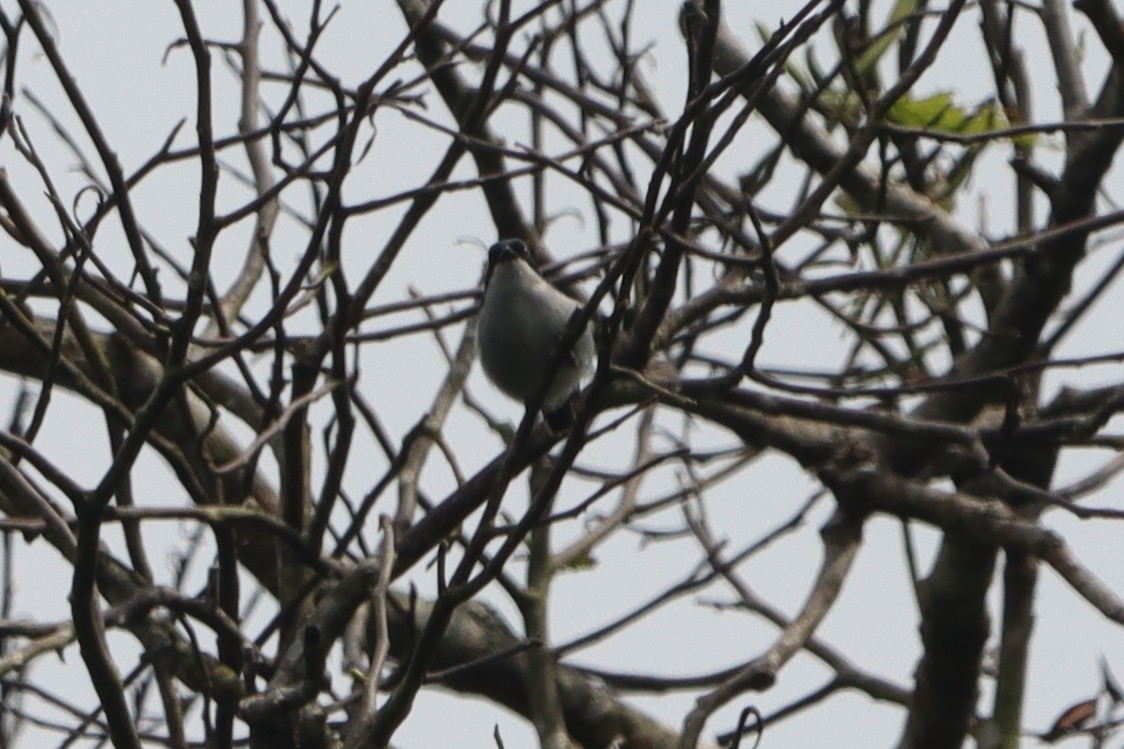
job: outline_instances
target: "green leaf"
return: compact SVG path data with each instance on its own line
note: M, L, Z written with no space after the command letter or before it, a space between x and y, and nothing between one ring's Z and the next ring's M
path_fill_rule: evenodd
M595 557L587 552L573 558L560 572L565 571L576 572L593 570L597 568L598 563Z
M865 77L893 45L897 43L904 31L903 19L916 11L917 7L917 0L898 0L893 7L884 30L876 36L859 57L855 64L856 71L860 76Z
M964 121L965 116L963 110L953 105L951 92L943 92L920 99L904 96L898 99L890 108L887 114L889 120L897 124L909 127L933 129L947 132L951 123Z
M916 99L905 96L898 100L890 109L887 116L890 121L903 126L927 130L936 133L975 135L1000 132L1010 127L1010 121L997 101L989 100L970 110L955 103L951 92L941 92L928 97ZM1024 134L1009 139L1017 144L1026 146L1034 145L1034 134Z
M817 105L832 124L841 123L852 126L858 124L862 118L862 102L856 94L849 90L840 91L835 89L828 89L821 92L817 100Z

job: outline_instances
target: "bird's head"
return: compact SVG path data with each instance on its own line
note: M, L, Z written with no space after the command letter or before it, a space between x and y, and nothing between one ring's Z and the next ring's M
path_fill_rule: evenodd
M496 269L506 263L524 261L530 268L529 251L526 245L522 240L515 238L501 240L492 245L488 254L488 265L485 277L485 288L486 288Z

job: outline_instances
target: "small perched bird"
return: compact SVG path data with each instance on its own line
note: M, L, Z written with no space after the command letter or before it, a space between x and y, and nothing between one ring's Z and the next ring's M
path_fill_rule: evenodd
M571 317L583 307L579 302L561 292L544 279L530 263L527 246L520 239L505 239L494 244L489 251L483 304L478 319L478 347L483 368L490 380L509 397L524 403L533 397L546 380L548 369L554 361ZM569 398L580 386L582 377L591 369L595 349L590 327L588 324L554 371L542 403L544 418L552 429L558 430L568 426L572 414L569 408Z

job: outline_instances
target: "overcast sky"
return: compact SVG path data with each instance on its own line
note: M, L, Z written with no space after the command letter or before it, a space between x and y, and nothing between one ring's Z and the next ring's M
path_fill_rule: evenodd
M182 35L174 4L114 0L49 3L61 49L128 174L152 155L180 119L194 114L194 71L188 50L167 48ZM900 524L885 517L867 524L865 542L844 595L821 629L821 636L864 668L908 686L919 652L915 604L902 557ZM690 599L574 658L601 669L669 675L697 674L728 666L769 645L775 631L741 614L712 612ZM1036 638L1028 687L1026 723L1045 729L1060 709L1098 688L1096 664L1102 652L1124 676L1124 637L1047 571L1041 577ZM556 585L553 621L555 641L564 642L606 622L683 575L698 559L686 546L643 545L635 536L622 536L599 551L597 572L561 575ZM402 300L412 285L423 293L472 289L479 279L484 248L497 237L479 195L461 192L441 199L374 300L375 305ZM414 424L437 388L444 362L430 338L418 337L366 349L361 388L373 393L402 392L404 397L380 399L380 412L397 440ZM400 747L441 746L492 747L492 724L499 722L507 747L533 746L534 734L524 722L485 703L426 692L394 741ZM349 84L368 76L405 32L401 16L389 0L344 1L319 47L321 61ZM714 527L770 529L786 520L813 490L799 468L788 459L769 456L748 481L725 484L710 501ZM765 746L801 746L810 736L832 738L832 746L890 746L901 731L901 712L872 706L865 697L848 693L832 698L827 709L768 729ZM446 141L436 133L427 139L392 111L377 115L375 144L352 178L371 194L389 194L421 182L440 157ZM162 167L133 194L140 218L174 256L188 258L195 221L197 164ZM94 484L107 464L100 416L70 396L57 393L40 443L83 483ZM814 532L787 538L749 564L743 572L759 594L791 614L800 606L821 558ZM678 114L685 82L683 53L675 21L679 4L670 0L643 0L636 33L654 42L641 67L669 113ZM843 349L840 334L821 317L801 307L783 308L772 321L762 360L772 366L807 367ZM952 89L969 106L991 93L991 74L981 54L975 12L969 11L918 92ZM1002 237L1012 228L1008 150L992 148L960 210L963 222ZM19 583L20 614L39 619L65 618L69 574L45 543L20 549L20 563L42 575ZM1083 524L1067 514L1053 513L1045 521L1071 539L1087 565L1116 591L1124 590L1119 527L1103 522ZM731 729L742 706L753 703L766 714L824 682L829 672L804 656L785 669L775 689L738 700L709 721L705 737ZM87 181L25 97L14 105L64 196L76 195ZM39 49L28 39L21 51L20 79L68 126L80 131ZM1087 325L1059 355L1077 355L1119 347L1118 312L1124 301L1119 290L1102 301L1101 323ZM394 212L358 219L348 227L349 262L362 268L393 229ZM559 218L545 238L557 258L594 247L597 229L586 215ZM1035 95L1038 120L1059 115L1048 54L1041 33L1017 31L1031 66L1041 66L1043 90ZM787 2L724 2L730 25L752 45L751 17L772 26L801 4ZM52 237L60 237L33 174L5 140L0 146L4 166ZM463 414L453 419L450 441L466 472L494 457L496 444L474 438L481 426ZM185 502L160 460L148 454L137 467L137 485L153 506ZM236 3L207 0L195 4L207 37L234 41L241 33ZM219 134L236 132L237 81L216 57L216 121ZM79 700L90 694L78 650L70 648L64 661L42 660L35 668L58 685L70 682ZM216 278L239 267L251 226L245 222L225 236L216 254ZM680 694L635 700L664 722L677 727L695 695ZM26 277L38 267L28 253L0 235L0 267L6 277ZM478 20L479 0L448 0L440 18L466 31ZM521 409L505 401L476 371L469 388L497 412L517 421ZM1081 455L1065 459L1056 474L1059 486L1085 473L1103 456ZM278 265L292 267L304 237L287 247L283 223L274 248ZM1088 85L1095 90L1105 66L1098 44L1089 44ZM223 200L228 208L245 199L246 189L229 175L223 178ZM586 451L579 466L619 465L622 454ZM1095 382L1120 372L1093 369L1064 373L1067 382ZM277 35L265 34L262 54L268 66L281 66ZM132 268L125 248L102 257L125 278ZM752 163L753 133L770 143L774 134L759 126L746 132L746 163ZM936 534L917 528L918 545L926 561L935 547ZM282 5L302 29L308 4L285 0ZM1103 251L1090 258L1078 281L1114 259ZM432 590L432 572L419 567L411 578L424 593ZM490 590L486 597L516 622L515 610L503 596ZM821 501L806 522L813 529L825 520L831 504ZM454 486L438 472L426 489L435 497ZM735 440L721 433L703 433L699 440L729 447ZM1061 156L1046 141L1039 158L1049 167ZM592 485L573 480L563 497L580 497ZM432 116L443 116L444 106L432 91L426 98ZM11 403L17 384L3 377L0 398ZM135 654L132 638L114 634L113 645ZM372 479L352 472L347 479L357 493ZM565 205L568 186L554 181L556 205ZM783 183L765 197L786 208ZM195 136L189 122L176 143L187 147ZM78 200L77 215L88 215L94 196ZM671 486L675 475L665 470L652 477ZM164 559L155 559L158 575L171 577ZM716 589L705 597L729 601L729 595ZM457 176L475 176L467 159ZM100 230L111 236L119 229L111 220ZM241 154L229 154L229 162L241 169ZM588 211L575 191L575 210ZM102 252L114 245L99 235Z

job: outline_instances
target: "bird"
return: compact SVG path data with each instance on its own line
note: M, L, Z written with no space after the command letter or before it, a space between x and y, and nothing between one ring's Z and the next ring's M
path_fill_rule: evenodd
M556 288L539 274L530 262L528 247L521 239L501 239L489 248L483 299L477 322L477 333L480 358L485 374L500 391L511 398L525 404L537 394L546 381L548 370L556 360L571 318L583 307L581 303ZM543 398L541 408L546 424L555 431L565 430L572 423L571 395L580 388L582 379L591 368L595 354L594 340L588 323L575 342L557 364Z

